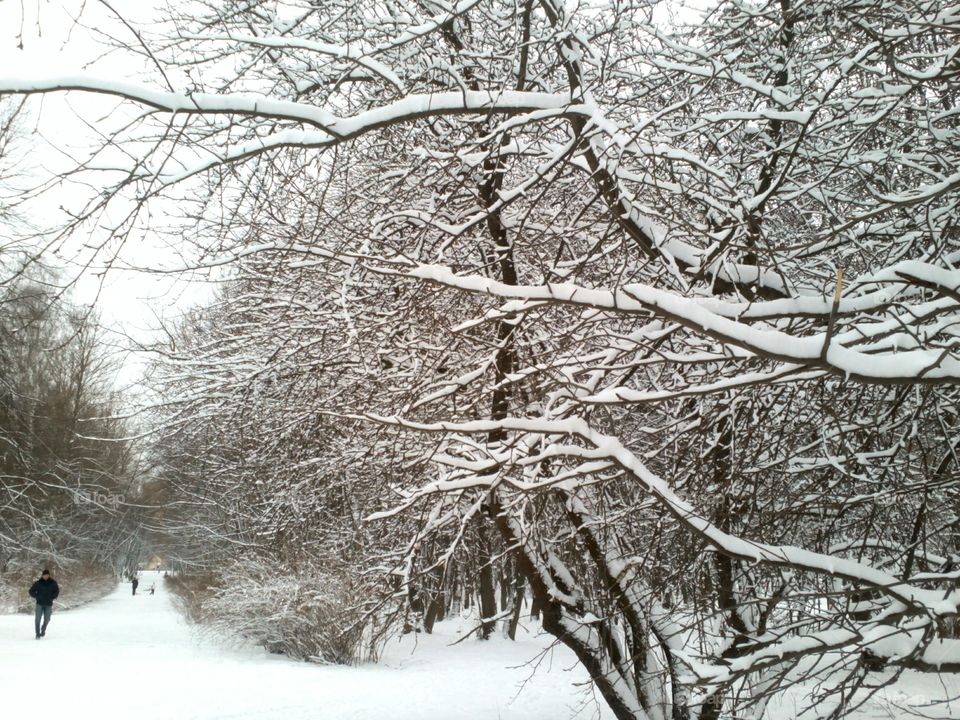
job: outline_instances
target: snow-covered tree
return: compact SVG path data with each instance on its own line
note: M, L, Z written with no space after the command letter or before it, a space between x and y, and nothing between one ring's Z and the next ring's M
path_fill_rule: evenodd
M185 9L155 36L117 42L143 54L150 78L0 77L0 92L90 91L116 96L136 107L83 167L103 188L68 229L80 231L111 205L122 209L103 248L144 231L145 210L175 198L181 216L171 233L191 246L192 268L232 267L242 291L228 317L237 324L199 353L200 365L185 381L209 409L230 390L225 422L247 392L262 441L274 419L291 420L264 382L287 371L283 389L303 392L299 430L323 417L393 427L435 470L392 474L393 503L373 518L404 518L403 567L433 571L470 533L494 533L530 587L547 629L575 651L618 718L761 716L768 698L787 684L809 681L814 716L839 716L897 671L959 669L956 572L960 261L955 221L958 194L957 47L946 39L960 18L941 2L720 1L698 25L669 27L658 3L465 0L457 3L209 2ZM309 444L294 432L276 438L286 462ZM241 445L237 460L276 457ZM235 475L247 503L259 490ZM244 282L260 276L259 292L243 295Z

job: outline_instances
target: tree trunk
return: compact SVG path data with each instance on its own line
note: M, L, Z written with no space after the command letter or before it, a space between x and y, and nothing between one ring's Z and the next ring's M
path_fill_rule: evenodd
M477 524L478 546L479 559L482 563L480 569L480 593L479 597L480 603L481 623L480 634L482 639L487 639L495 629L496 623L493 619L497 614L496 585L494 579L493 559L491 553L489 539L483 518L478 518Z

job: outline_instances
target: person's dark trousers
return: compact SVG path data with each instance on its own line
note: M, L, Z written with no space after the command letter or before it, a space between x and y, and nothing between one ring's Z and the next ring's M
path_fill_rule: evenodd
M36 604L35 617L35 626L36 634L38 637L44 634L48 625L49 624L52 612L52 605L43 605L39 604ZM41 616L43 619L43 623L41 628Z

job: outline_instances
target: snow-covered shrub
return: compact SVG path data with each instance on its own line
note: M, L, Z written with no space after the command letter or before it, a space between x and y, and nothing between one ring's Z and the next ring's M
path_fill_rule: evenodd
M53 564L47 564L62 591L56 602L55 608L62 610L73 608L102 598L117 586L117 577L112 571L102 565L90 562L75 562L59 567ZM29 587L39 578L42 563L18 561L9 563L6 571L0 574L0 613L17 612L33 612L34 601L28 594Z
M237 633L262 645L272 652L321 663L352 664L360 658L363 625L362 596L349 571L339 567L291 567L258 558L246 558L227 565L201 604L200 614L210 627L228 633Z
M31 566L17 562L11 562L0 575L0 613L25 612L31 600L27 593L30 586L39 576L39 570Z
M189 574L185 575L165 575L164 581L181 613L190 621L200 623L208 619L204 614L204 600L218 588L217 578L209 574Z

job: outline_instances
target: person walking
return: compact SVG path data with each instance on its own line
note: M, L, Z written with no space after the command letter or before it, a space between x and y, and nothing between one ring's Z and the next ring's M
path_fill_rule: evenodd
M52 578L48 569L44 569L39 580L35 581L29 590L29 595L36 600L35 617L35 627L36 639L44 637L51 618L53 601L59 596L59 587L56 581ZM41 627L41 617L43 622Z
M132 594L135 596L137 588L139 583L138 579L135 575L132 580Z

